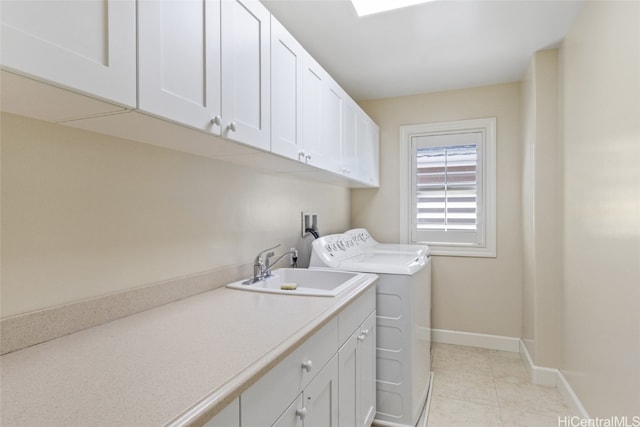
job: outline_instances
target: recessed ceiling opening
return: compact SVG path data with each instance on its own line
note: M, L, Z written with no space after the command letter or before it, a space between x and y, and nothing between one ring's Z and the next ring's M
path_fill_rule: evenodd
M435 0L351 0L352 3L359 17L385 12L427 2L433 1Z

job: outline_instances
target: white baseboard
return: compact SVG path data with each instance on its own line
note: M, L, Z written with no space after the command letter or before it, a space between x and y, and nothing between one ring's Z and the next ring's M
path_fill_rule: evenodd
M568 382L560 370L552 368L541 367L534 364L526 347L521 339L517 338L446 330L432 329L431 336L433 342L438 343L461 345L496 350L506 351L519 353L530 375L531 382L536 385L552 387L556 387L565 400L571 405L571 411L584 419L590 419L586 410Z
M586 410L568 382L564 376L561 371L558 370L558 375L557 386L558 390L565 400L572 405L572 411L579 416L584 419L590 419L590 418Z
M557 387L557 382L558 370L556 369L536 366L533 362L527 349L523 341L520 339L520 354L526 368L530 374L531 382L536 385L551 387Z
M565 400L570 404L572 413L578 415L584 419L590 419L586 410L568 382L560 370L551 368L541 367L534 365L527 349L521 339L520 344L520 354L525 366L529 372L533 384L552 387L556 387Z
M431 334L432 341L438 343L451 344L512 352L520 352L519 346L520 340L519 338L492 335L466 332L436 329L432 329Z

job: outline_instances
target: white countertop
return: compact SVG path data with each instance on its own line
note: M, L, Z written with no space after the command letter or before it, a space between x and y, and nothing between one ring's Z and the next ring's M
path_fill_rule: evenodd
M336 297L286 296L221 288L156 308L5 355L0 358L0 424L4 426L155 426L185 422L184 415L196 405L199 409L191 422L199 424L224 407L370 286L377 276L368 275L368 280Z

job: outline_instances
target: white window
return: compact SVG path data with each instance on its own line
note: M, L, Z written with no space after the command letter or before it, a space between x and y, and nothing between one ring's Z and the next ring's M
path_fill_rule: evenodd
M433 255L447 255L496 257L495 184L495 118L453 122L400 126L400 221L401 241L411 243L428 243Z

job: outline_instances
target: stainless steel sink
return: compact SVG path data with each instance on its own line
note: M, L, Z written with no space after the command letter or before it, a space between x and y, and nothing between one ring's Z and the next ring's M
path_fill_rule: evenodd
M303 269L283 268L272 271L272 276L254 283L249 283L245 280L232 283L227 285L228 288L238 289L247 291L273 293L287 295L296 295L333 297L366 279L366 274L338 271L329 269L325 270L319 269Z

